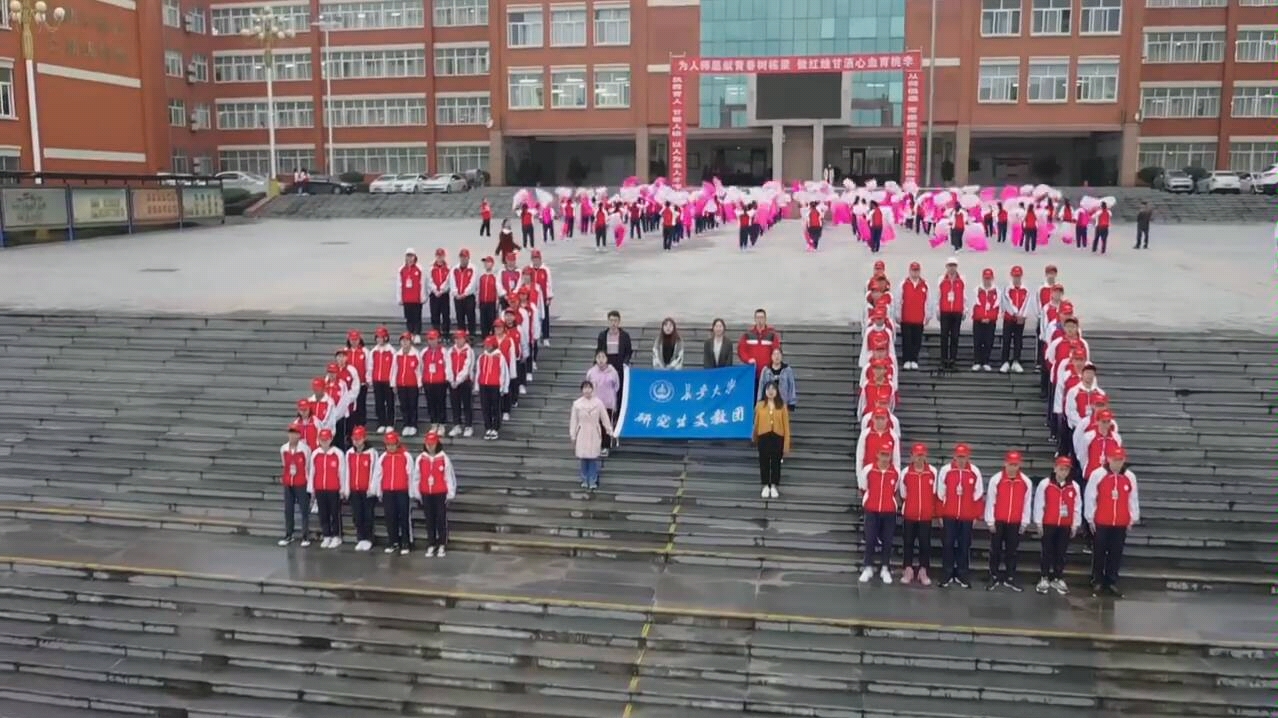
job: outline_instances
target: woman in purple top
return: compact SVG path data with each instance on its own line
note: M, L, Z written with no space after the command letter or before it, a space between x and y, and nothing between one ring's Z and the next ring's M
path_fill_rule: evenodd
M609 363L607 353L603 351L598 351L595 356L595 362L586 374L586 379L594 386L594 394L603 404L608 413L611 424L616 425L620 385L620 377L616 369ZM603 443L601 457L607 457L613 441L609 434L605 433L602 438Z

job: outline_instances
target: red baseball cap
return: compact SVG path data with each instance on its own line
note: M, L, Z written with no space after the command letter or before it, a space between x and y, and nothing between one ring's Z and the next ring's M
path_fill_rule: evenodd
M1107 458L1112 459L1123 460L1128 457L1124 448L1120 446L1114 446L1107 452Z
M332 440L333 436L333 432L328 429L324 429L319 431L318 436L319 440L323 441L327 441Z
M497 338L493 336L489 336L484 339L484 344L485 348L497 348L498 344Z
M304 409L309 410L311 406L309 399L299 399L296 404L296 406L299 411Z
M970 447L964 443L959 443L954 448L954 455L957 457L970 457Z
M379 326L375 331L375 335L382 337L389 338L389 331L387 327L383 326Z
M876 407L872 412L873 418L888 418L889 414L888 410L881 407Z
M1048 264L1045 268L1045 274L1056 274L1058 271L1056 265L1052 264Z
M440 257L445 257L447 253L445 249L441 248L437 248L435 251L435 257L439 258Z
M300 434L302 431L302 425L297 422L293 422L288 425L287 430L288 433L296 433Z
M339 368L337 363L329 363L326 367L326 373L333 374L338 374Z
M400 440L400 437L398 433L394 431L390 431L385 434L384 439L385 443L390 444L398 444Z
M453 333L454 338L458 338L465 339L469 336L468 332L464 329L456 329Z
M982 270L982 277L986 279L990 279L994 278L995 274L993 268L986 268Z
M311 387L314 392L318 393L324 390L326 384L325 380L321 377L315 377L311 382Z
M491 264L495 263L495 258L492 256L484 256L481 261L486 264Z
M352 431L352 439L364 439L367 435L367 431L366 427L362 426L356 426Z
M886 456L891 454L894 448L893 443L889 438L886 442L880 445L877 454L880 456Z
M914 456L925 456L929 453L926 445L922 443L917 443L912 446L911 454Z
M423 439L423 443L439 443L440 436L436 431L431 431L424 435Z
M873 350L887 349L889 342L889 338L885 335L880 333L872 335L870 341L870 348Z
M350 341L357 341L362 339L362 334L358 330L352 329L348 331L347 338Z
M1017 277L1023 276L1024 271L1022 267L1018 265L1011 267L1010 273L1012 277Z
M440 339L440 332L436 330L432 329L427 334L427 340L436 340Z
M1014 464L1020 464L1022 460L1022 456L1020 452L1012 450L1014 451L1008 451L1005 455L1005 463Z
M471 254L469 249L463 247L459 252L459 257L469 258Z
M514 252L509 252L503 255L503 262L515 262L518 255Z
M1110 421L1113 419L1113 415L1112 410L1104 409L1097 412L1097 419L1103 421Z
M881 306L877 306L872 310L870 315L871 319L886 319L886 312Z
M1072 314L1074 310L1074 305L1069 301L1063 301L1060 305L1059 309L1063 313L1067 313Z
M413 336L412 332L405 332L401 333L400 338L402 340L412 340Z
M1072 467L1072 460L1067 456L1062 455L1057 457L1054 462L1056 466Z
M1087 351L1084 347L1078 346L1073 349L1071 355L1071 359L1086 360L1087 358Z
M531 253L531 258L541 258L542 254L541 250L537 249L533 249Z
M909 266L909 270L921 270L921 266L919 262L911 262Z

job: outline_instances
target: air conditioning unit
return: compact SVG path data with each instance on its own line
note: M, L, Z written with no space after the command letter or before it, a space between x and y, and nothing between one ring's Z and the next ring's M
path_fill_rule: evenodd
M198 65L194 62L190 62L186 68L186 79L188 83L194 83L198 81L197 69Z

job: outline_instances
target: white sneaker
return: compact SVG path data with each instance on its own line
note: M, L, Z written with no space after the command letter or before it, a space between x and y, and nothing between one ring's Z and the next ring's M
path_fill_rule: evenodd
M461 425L455 425L448 435L453 438L460 436L462 434L463 428Z
M432 546L427 549L424 555L429 558L436 556L436 548Z
M510 419L510 413L506 412L502 414L502 420L505 421L509 421Z
M892 584L893 580L890 570L887 566L883 566L880 571L880 578L883 584L888 585Z
M322 537L320 544L319 544L321 549L329 549L331 541L331 537Z
M975 364L971 366L971 371L975 372L979 372L982 368L980 364Z
M1020 374L1024 372L1022 365L1018 362L1013 362L1012 367L1012 372Z
M765 499L770 498L770 492L768 486L762 486L760 496Z
M446 552L444 546L439 546L436 552L436 557L442 558L446 556Z
M538 364L534 361L531 366L530 372L530 376L532 371L534 371L538 370Z
M1007 374L1010 369L1010 363L1005 362L1000 366L999 371L1000 373Z
M779 498L779 492L777 487L774 485L769 487L769 497L773 499Z
M1047 594L1050 588L1050 584L1047 578L1040 578L1035 588L1036 592L1040 594Z
M414 436L417 432L416 428L410 427L405 427L401 432L403 436Z
M366 540L362 540L357 543L354 549L359 552L366 552L370 550L372 546L371 542Z
M331 544L330 548L338 548L344 543L344 539L340 536L331 538Z
M986 372L990 372L992 371L992 367L988 364L984 364L983 366L982 364L982 370Z
M292 538L283 538L277 541L277 546L288 546L292 542Z
M299 544L300 547L305 548L310 547L312 542L308 539L303 539Z
M389 427L383 426L379 426L377 429L377 433L380 434L385 434L389 429Z
M463 429L462 436L465 438L469 438L473 436L474 432L473 427L466 427Z
M526 386L520 384L519 389L519 393L520 395L524 395L527 393Z
M401 556L406 556L410 554L410 550L407 548L401 548L399 552Z
M860 583L869 583L874 575L874 568L866 566L861 572L858 579Z
M392 546L387 546L384 550L385 555L386 554L391 554L395 553L396 549Z

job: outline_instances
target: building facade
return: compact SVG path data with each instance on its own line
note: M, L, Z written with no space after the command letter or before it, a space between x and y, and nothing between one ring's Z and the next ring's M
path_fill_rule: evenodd
M681 57L749 58L922 51L928 87L932 182L1133 183L1141 166L1261 169L1278 157L1278 0L270 0L64 0L68 18L56 32L34 30L32 94L18 29L0 6L0 113L0 168L33 169L38 138L41 168L50 171L154 172L292 171L384 173L487 170L497 184L592 184L666 173L670 62ZM702 74L687 87L687 171L691 181L710 174L746 182L778 176L796 180L820 175L818 158L842 176L892 178L900 172L902 73L865 71L838 77L839 119L804 123L764 117L766 108L830 88L818 75L778 84L749 75ZM264 7L294 32L272 46L276 166L270 168L264 48L239 34Z

